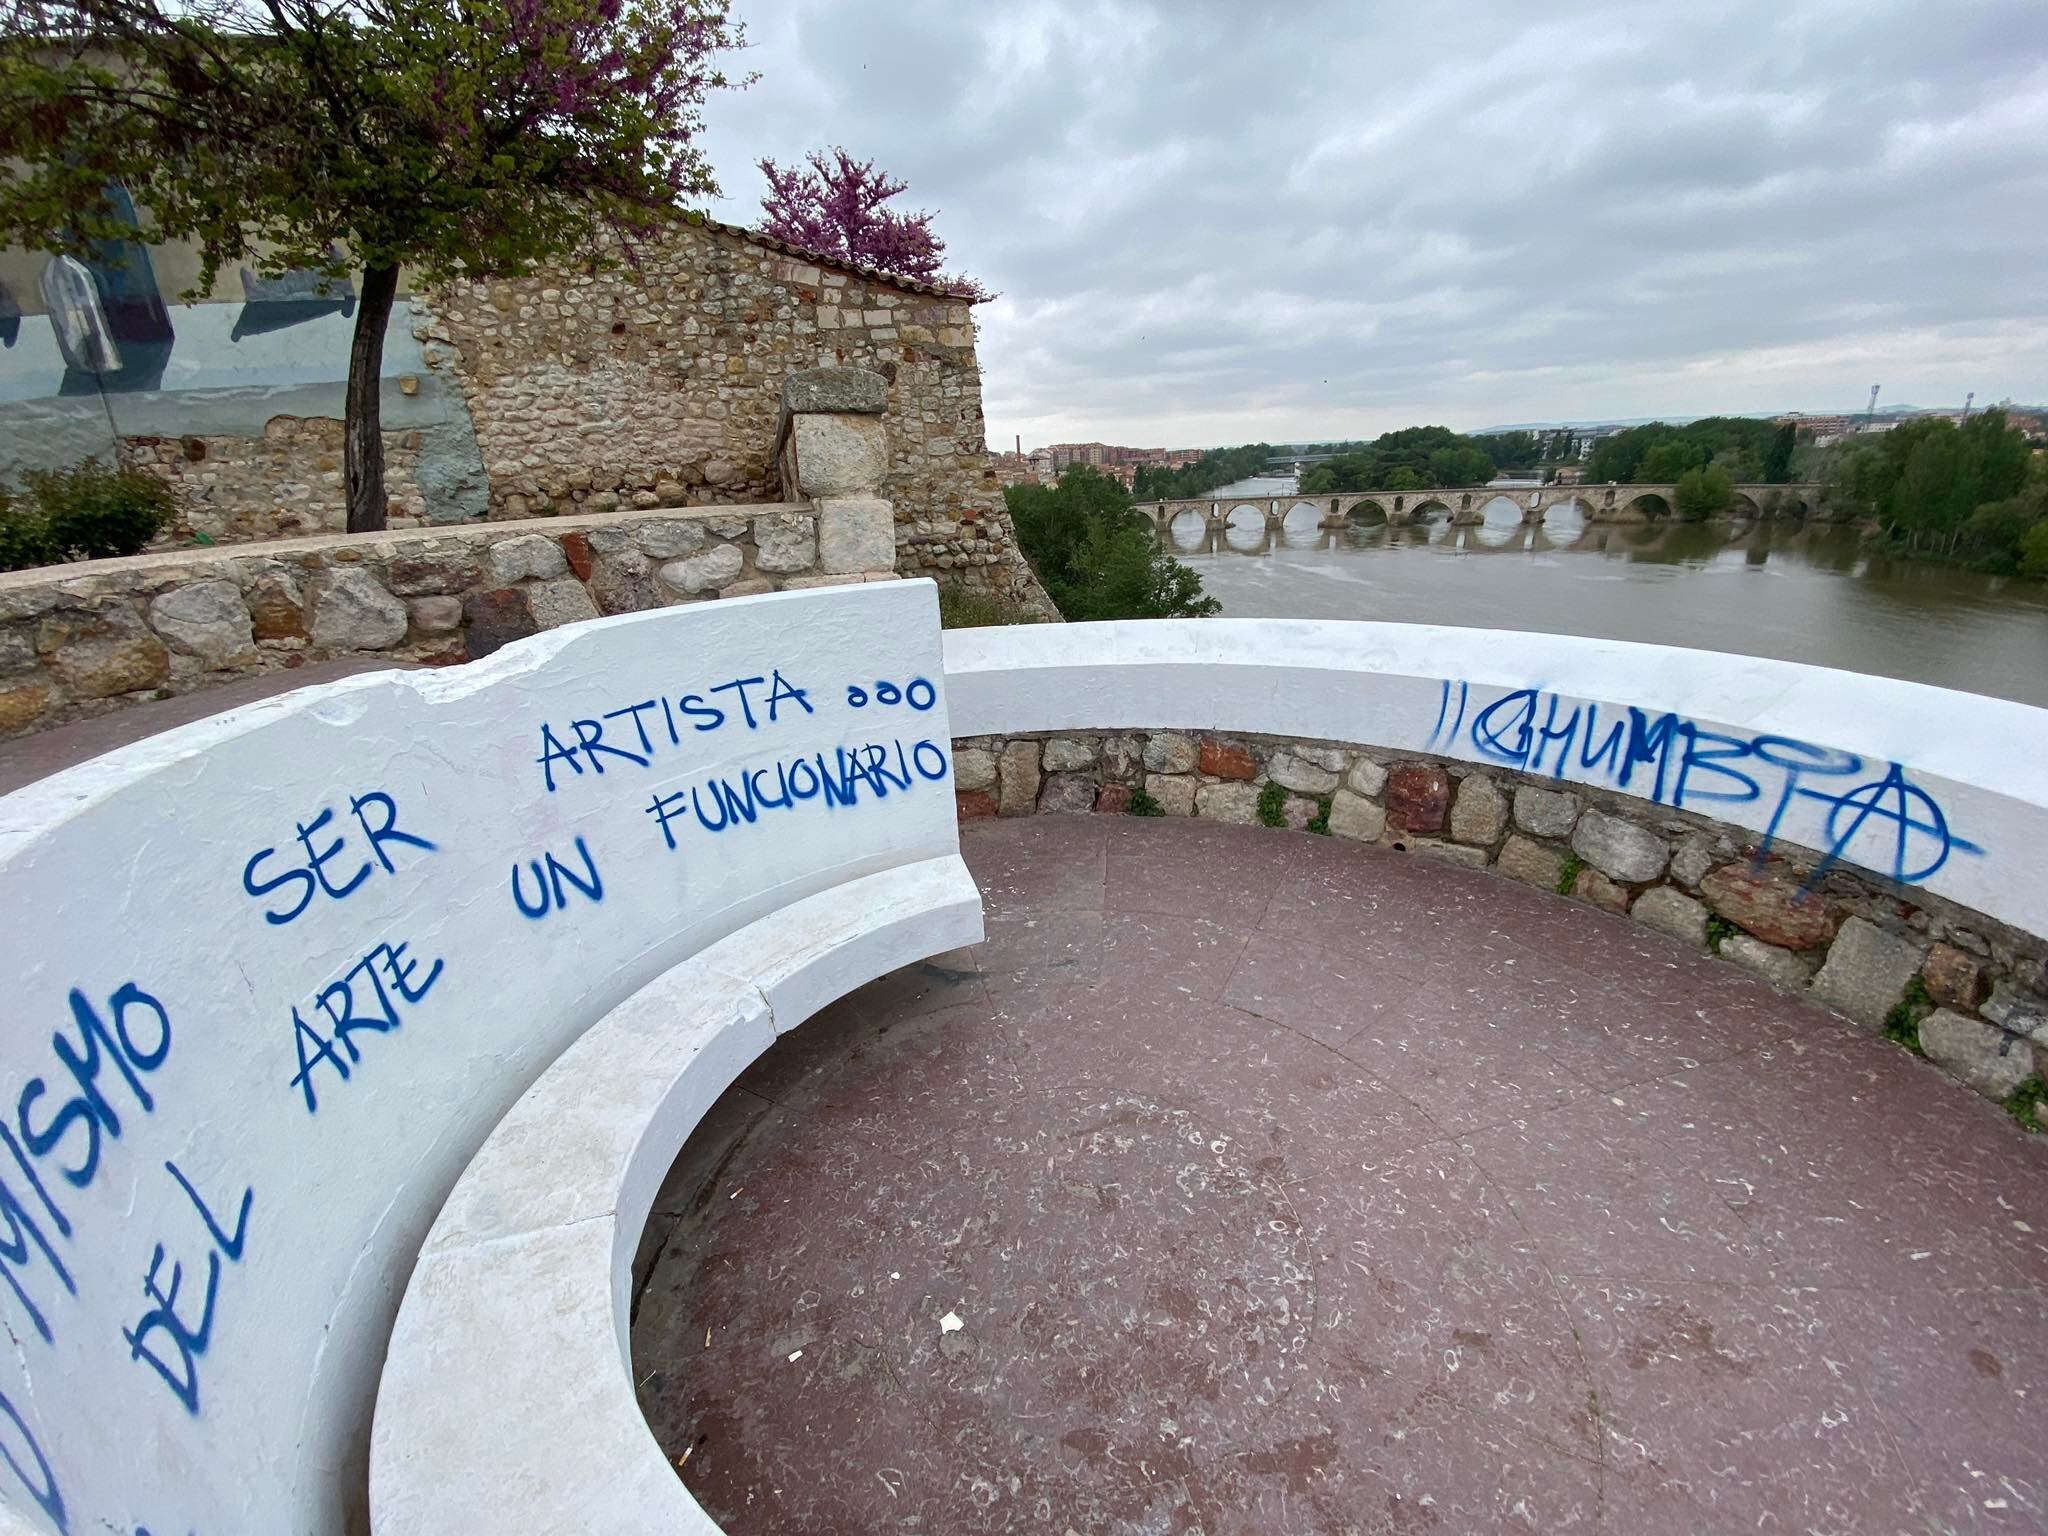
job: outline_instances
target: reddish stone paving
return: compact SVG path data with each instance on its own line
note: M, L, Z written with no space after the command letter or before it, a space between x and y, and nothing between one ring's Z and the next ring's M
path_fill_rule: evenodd
M2041 1531L2048 1528L2048 1143L1904 1052L1637 925L1497 878L1308 835L1119 816L974 823L962 843L987 898L987 945L885 978L793 1033L722 1099L663 1189L634 1328L635 1369L650 1424L706 1508L733 1533L1100 1533Z

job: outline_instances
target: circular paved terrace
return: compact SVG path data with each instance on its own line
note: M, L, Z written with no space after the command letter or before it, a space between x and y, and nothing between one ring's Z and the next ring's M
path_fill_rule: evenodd
M732 1533L1151 1532L1892 1532L2048 1529L2048 1143L1901 1050L1627 921L1489 876L1305 835L1118 816L969 824L962 848L986 895L988 943L882 979L784 1039L720 1101L672 1171L643 1245L633 1356L648 1421L704 1507Z

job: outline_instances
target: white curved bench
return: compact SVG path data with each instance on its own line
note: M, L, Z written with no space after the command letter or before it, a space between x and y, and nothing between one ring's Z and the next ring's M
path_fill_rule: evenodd
M544 1536L591 1532L716 1533L659 1448L636 1403L628 1338L633 1254L662 1179L691 1131L738 1074L776 1039L831 1001L902 964L982 939L979 892L961 860L953 855L869 876L778 910L666 972L602 1018L532 1086L484 1143L435 1221L403 1299L378 1394L371 1455L371 1515L376 1536L434 1536L479 1529Z

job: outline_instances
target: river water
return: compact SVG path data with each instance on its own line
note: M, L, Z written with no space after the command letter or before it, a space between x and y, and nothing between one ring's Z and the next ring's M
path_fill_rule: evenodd
M1909 679L2048 707L2048 585L1869 554L1852 530L1774 522L1584 526L1568 509L1554 509L1540 527L1525 527L1512 503L1496 500L1483 526L1319 529L1316 510L1298 505L1275 536L1249 511L1218 539L1208 539L1194 517L1183 517L1168 537L1167 549L1196 569L1229 616L1371 619L1571 633L1759 655ZM1288 480L1252 480L1217 494L1293 494Z

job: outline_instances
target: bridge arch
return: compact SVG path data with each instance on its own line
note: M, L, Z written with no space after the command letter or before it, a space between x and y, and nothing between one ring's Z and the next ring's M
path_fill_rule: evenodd
M1761 519L1765 514L1765 510L1754 497L1744 490L1736 489L1732 494L1728 511L1733 516L1750 520Z
M1673 517L1674 509L1664 495L1656 491L1642 491L1635 494L1626 504L1623 510L1629 515L1651 521L1656 521Z
M1439 514L1444 518L1450 518L1453 514L1453 510L1447 502L1435 496L1427 496L1415 503L1410 513L1410 520L1417 523L1432 522L1437 521Z
M1207 515L1204 508L1194 505L1184 505L1166 508L1163 514L1163 526L1169 530L1176 528L1185 519L1193 519L1198 528L1206 525Z
M1369 526L1384 525L1389 519L1388 508L1377 499L1368 497L1353 501L1346 509L1344 515L1348 522Z

